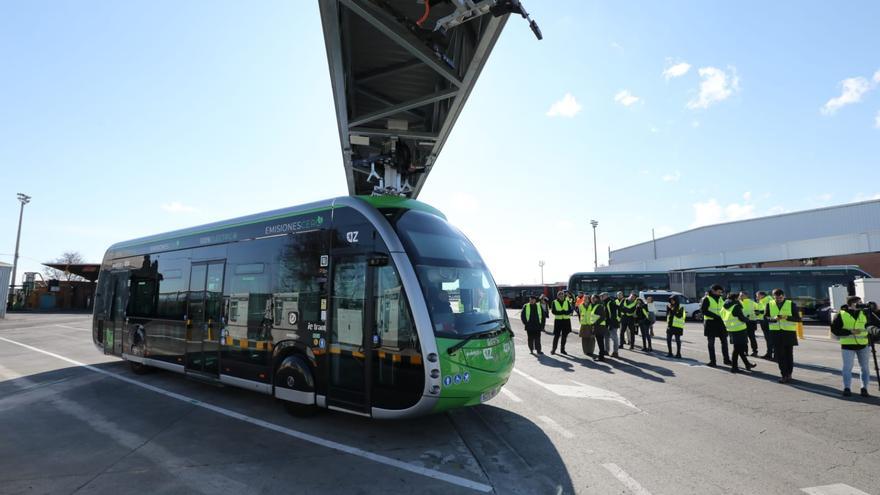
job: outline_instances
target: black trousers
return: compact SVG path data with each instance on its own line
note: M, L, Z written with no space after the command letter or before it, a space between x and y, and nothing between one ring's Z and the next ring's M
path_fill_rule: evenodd
M782 376L791 376L793 371L793 345L783 339L779 339L779 342L775 344L775 348L774 349L778 364L779 369Z
M633 317L625 316L621 316L620 337L620 345L622 348L624 344L627 343L632 347L634 344L635 322Z
M534 329L532 330L526 330L527 334L528 346L531 351L542 351L541 343L541 339L542 329Z
M672 340L674 339L676 343L676 355L680 355L681 345L681 335L677 333L673 334L671 331L667 330L667 339L668 353L672 355Z
M555 352L561 339L561 351L566 352L565 348L568 335L571 331L571 322L569 317L564 319L560 319L554 320L552 351Z
M758 320L766 343L767 348L767 352L768 357L773 358L775 355L775 347L773 337L773 333L769 329L769 323L765 320Z
M741 357L744 366L750 366L747 356L748 356L748 351L749 339L746 331L740 331L738 332L729 333L731 343L733 343L732 368L738 369L738 362Z
M756 321L748 321L747 328L748 340L750 344L752 352L757 354L758 350L758 345L756 337L757 323Z
M708 350L710 358L710 363L716 363L715 344L716 336L712 335L707 336ZM725 362L730 361L727 339L723 336L722 336L716 338L720 339L721 345L722 355Z
M607 353L605 345L605 337L607 330L606 326L596 325L594 327L594 333L599 351L599 356L604 357Z
M652 344L651 337L649 333L650 323L649 321L644 321L639 323L639 329L642 339L643 345L643 349L652 350Z

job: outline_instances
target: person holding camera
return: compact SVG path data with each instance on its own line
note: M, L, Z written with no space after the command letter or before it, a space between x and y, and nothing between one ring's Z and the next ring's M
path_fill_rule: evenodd
M847 397L851 396L852 372L855 358L859 360L861 387L861 397L868 397L868 386L870 378L869 355L869 334L867 328L869 317L868 313L861 305L861 299L857 296L849 296L847 300L847 306L841 309L832 322L831 331L840 341L842 354L843 396Z

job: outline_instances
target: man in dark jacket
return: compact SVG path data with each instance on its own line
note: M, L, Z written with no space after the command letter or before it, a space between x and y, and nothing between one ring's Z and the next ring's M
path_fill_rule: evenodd
M740 358L749 372L755 366L748 359L748 346L749 342L748 338L749 320L745 315L737 292L730 292L722 310L722 316L727 334L729 335L730 341L733 346L732 364L730 370L733 374L739 372L738 362Z
M797 323L801 321L799 307L792 301L787 299L783 290L778 288L771 291L774 299L768 304L766 314L768 321L778 365L780 370L781 376L778 383L788 383L792 381L793 363L793 347L798 345L797 328Z
M565 291L559 291L556 298L551 305L551 311L554 316L553 340L551 354L555 354L557 347L561 342L561 347L560 352L564 355L568 355L565 348L568 335L571 331L571 315L574 309Z
M607 354L614 358L618 358L618 351L620 344L617 332L619 322L618 317L618 305L606 292L600 293L600 300L604 306L606 311L605 315L606 333L606 350Z
M543 355L541 344L541 333L544 327L546 316L541 304L537 303L537 296L531 295L527 304L523 306L521 313L521 319L524 325L527 334L528 346L533 355L536 351L538 355Z
M859 361L861 384L861 393L862 397L868 397L868 386L870 379L869 352L870 338L867 328L873 321L869 312L858 307L862 300L857 296L849 296L847 300L847 306L841 309L832 321L831 328L832 333L839 338L842 352L843 397L851 396L852 371L855 358Z
M723 359L724 364L731 365L728 349L728 344L726 340L726 331L721 314L723 307L724 299L722 295L723 291L723 287L716 284L711 287L710 291L703 299L701 307L701 311L704 321L704 335L707 339L708 349L710 360L708 365L712 367L716 366L715 342L716 338L720 339Z

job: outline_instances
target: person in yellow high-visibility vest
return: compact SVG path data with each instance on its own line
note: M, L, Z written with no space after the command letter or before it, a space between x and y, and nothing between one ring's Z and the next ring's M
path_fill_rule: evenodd
M769 322L767 318L766 311L768 305L773 299L764 291L757 291L755 295L755 315L758 323L761 327L765 342L766 351L762 358L770 360L775 360L774 348L772 338L773 336L769 328Z
M721 316L731 343L733 347L733 352L731 358L732 362L730 370L733 374L739 372L738 362L741 359L748 372L756 365L749 362L747 357L748 353L748 319L745 315L737 292L731 292L728 296L721 311Z
M831 324L831 331L840 341L842 356L843 397L851 396L852 371L854 360L858 359L860 369L861 389L861 396L868 397L868 387L870 379L869 354L870 337L867 328L869 317L865 310L858 307L862 300L857 296L849 296L847 300L847 306L841 309Z
M800 313L798 307L793 301L786 299L785 293L782 289L778 288L772 291L774 299L767 305L767 315L778 365L781 374L780 383L788 383L792 381L793 363L793 347L798 345L797 332L797 323L800 319Z
M704 335L707 339L707 344L709 355L709 359L708 366L713 367L717 366L716 362L715 343L716 338L720 339L723 361L726 366L731 364L729 355L726 329L721 316L721 311L723 307L724 301L723 293L724 289L721 285L715 284L711 288L702 301L701 308L701 312L704 322Z
M547 316L542 307L538 302L535 295L530 295L528 303L522 307L521 318L527 334L527 343L531 354L537 353L539 355L543 355L541 343L541 333L544 327L545 321Z
M757 304L750 298L749 293L745 291L741 291L739 294L739 301L742 306L743 313L747 320L747 334L750 346L751 346L751 356L756 357L758 356L758 343L756 337L756 332L758 324L758 317L756 312Z
M565 348L568 335L571 331L571 314L574 309L572 306L573 299L566 298L566 292L558 291L556 299L552 302L551 311L554 317L553 340L552 344L551 355L556 353L557 346L561 343L561 348L560 350L563 355L568 355Z

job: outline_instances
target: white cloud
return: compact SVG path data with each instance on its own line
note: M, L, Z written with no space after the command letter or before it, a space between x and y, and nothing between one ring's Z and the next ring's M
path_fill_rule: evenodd
M874 74L872 79L875 84L880 84L880 70L877 70Z
M819 195L814 198L820 202L829 202L833 198L833 194L831 193L826 192Z
M581 111L582 107L577 101L575 97L569 93L566 93L562 99L553 103L546 113L547 116L552 117L562 116L563 117L573 117Z
M664 70L662 74L666 80L683 76L691 69L691 65L685 62L680 62L673 65L669 65Z
M857 103L862 99L863 95L871 89L871 84L863 77L845 78L840 84L842 91L840 96L832 98L825 103L821 109L821 112L826 115L834 114L840 108L847 105Z
M694 128L698 128L701 125L699 120L695 120L691 122L691 126Z
M614 97L614 101L615 101L627 107L628 107L638 102L640 98L634 95L628 90L625 89L618 92Z
M877 115L876 113L874 127L880 129L880 110L878 110Z
M612 41L610 44L611 47L615 49L623 51L622 50L624 49L622 45L621 45L615 41Z
M162 209L168 212L175 213L186 213L195 212L196 208L182 203L177 201L174 201L169 203L163 204L161 206Z
M870 194L865 194L860 192L851 200L854 202L859 202L880 199L880 193Z
M660 130L656 127L652 126L650 129L650 132L653 133L658 133L659 131Z
M752 198L752 193L749 191L748 191L743 194L743 199L746 201L750 201Z
M698 72L702 80L700 84L700 91L698 96L687 103L687 108L692 109L705 109L712 105L728 98L735 92L739 91L739 79L735 67L729 66L727 71L713 67L704 67L699 69Z
M712 198L704 202L693 203L694 217L694 221L691 226L696 227L715 224L725 222L752 218L756 216L754 204L747 203L731 203L723 207L716 199Z
M681 177L681 173L679 171L675 171L673 174L668 174L664 175L661 177L662 181L667 182L677 182L679 181Z

